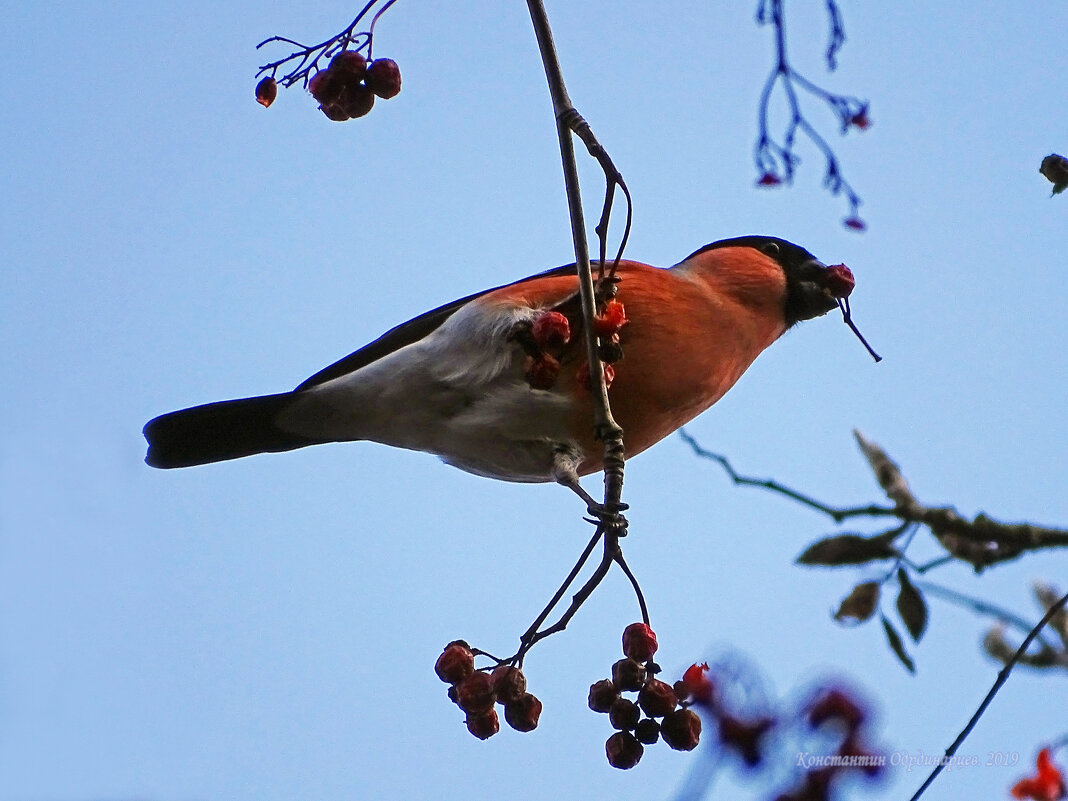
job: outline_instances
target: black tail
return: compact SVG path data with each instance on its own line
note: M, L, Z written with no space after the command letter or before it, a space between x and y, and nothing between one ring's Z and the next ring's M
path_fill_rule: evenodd
M158 468L179 468L233 459L260 453L286 451L318 443L319 441L284 432L275 425L278 414L293 400L293 393L278 394L212 403L162 415L147 423L143 431L149 445L145 463Z

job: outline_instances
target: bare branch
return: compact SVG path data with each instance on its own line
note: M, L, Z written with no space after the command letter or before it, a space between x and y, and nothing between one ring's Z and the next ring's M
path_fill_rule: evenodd
M961 745L974 728L985 711L1008 678L1014 666L1026 653L1031 644L1037 637L1042 628L1046 626L1068 602L1068 594L1065 594L1052 606L1024 640L1008 663L1001 669L992 687L964 728L944 753L947 758L954 756ZM910 800L917 801L925 792L941 772L949 760L941 760Z

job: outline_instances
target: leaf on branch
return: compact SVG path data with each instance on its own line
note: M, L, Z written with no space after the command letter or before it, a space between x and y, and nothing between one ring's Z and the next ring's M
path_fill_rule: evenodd
M895 558L900 555L892 545L895 538L901 534L899 529L869 537L854 534L842 534L821 539L809 546L796 560L797 564L828 566L857 565L881 559Z
M928 620L928 609L923 595L910 580L906 571L899 567L898 572L898 577L900 588L896 603L897 610L914 642L918 642L924 634Z
M877 608L880 594L880 584L876 582L867 582L856 585L851 592L842 602L834 615L834 619L840 623L853 624L859 624L871 618Z
M915 672L915 666L914 662L905 650L902 638L895 628L885 616L881 614L881 620L888 643L896 656L907 670L914 675Z
M914 504L915 500L899 467L880 446L864 438L860 431L854 430L854 435L858 445L873 471L880 486L889 499L897 506L910 506Z

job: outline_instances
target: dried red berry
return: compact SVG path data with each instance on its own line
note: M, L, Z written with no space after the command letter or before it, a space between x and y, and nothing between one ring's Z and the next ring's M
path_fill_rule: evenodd
M631 730L636 726L640 718L640 711L637 705L633 701L621 697L616 700L609 711L609 720L613 728L620 730Z
M854 114L849 118L849 124L863 131L869 128L872 124L868 114L868 106L864 105Z
M712 699L714 687L707 675L709 668L708 663L692 664L685 672L682 681L687 689L686 696L699 703L709 703ZM684 694L678 694L681 699Z
M639 622L628 625L625 629L622 636L623 654L640 662L645 662L652 658L658 647L656 635L647 624Z
M603 313L594 317L593 327L596 334L600 337L606 337L619 332L629 321L626 317L624 306L620 301L613 299L606 304Z
M837 264L829 267L826 275L823 281L824 286L831 294L835 298L845 298L849 296L855 286L855 279L850 269L844 264Z
M363 55L357 52L346 50L334 56L331 61L329 69L338 74L347 74L359 78L363 77L367 69L367 62Z
M273 77L264 77L257 85L255 91L255 95L257 102L267 108L273 103L277 96L277 83Z
M467 644L461 641L449 643L438 658L435 667L435 672L442 681L453 684L458 683L474 672L474 656Z
M505 704L505 719L512 728L521 732L528 732L533 730L537 727L543 706L541 701L530 693L526 693L514 700Z
M491 675L494 691L499 702L505 704L516 700L526 694L527 680L521 669L506 665L501 665L494 669Z
M338 80L336 74L327 69L316 73L308 82L308 90L319 103L324 106L333 104L339 101L344 82Z
M761 763L762 758L761 741L767 733L774 725L774 719L769 717L760 717L749 720L745 720L724 714L719 719L719 738L724 745L737 751L747 765L753 767Z
M677 680L672 686L678 700L683 701L688 700L690 696L690 689L686 682L682 680Z
M384 99L390 99L396 96L401 91L401 75L397 63L390 58L375 59L367 68L366 80L367 84L375 94Z
M338 102L351 119L359 118L369 113L375 101L375 95L367 87L353 79L349 79L342 91Z
M606 754L609 764L618 769L627 770L638 764L644 752L644 747L630 732L618 731L606 740Z
M466 720L467 727L471 734L481 740L485 740L497 733L500 728L499 719L495 709L491 708L482 714L474 715L469 714Z
M591 710L601 713L609 712L613 703L620 697L619 691L610 679L605 679L596 682L591 685L588 698L588 704Z
M549 390L554 386L561 368L560 362L548 353L542 353L535 357L531 357L525 371L526 380L532 389Z
M559 348L567 344L571 335L568 318L562 313L555 311L544 311L535 318L532 324L532 334L535 341L541 348Z
M774 173L769 171L764 173L757 182L757 186L768 187L772 187L780 185L782 183L782 179Z
M490 709L496 700L491 677L483 671L476 671L464 679L457 686L457 703L463 710L471 715L479 715Z
M588 391L592 391L592 385L589 364L584 362L576 374L576 379L580 386ZM615 376L615 368L610 364L603 365L606 389L610 388Z
M694 749L698 744L702 728L701 721L697 714L687 708L682 708L674 711L665 716L661 723L661 735L665 743L674 750L689 751Z
M624 355L618 334L613 334L609 337L603 338L598 347L598 356L603 363L608 364L613 364L622 360Z
M847 227L858 231L862 231L866 230L867 225L862 219L855 215L843 220L843 224Z
M330 120L338 122L346 121L351 118L348 113L339 105L335 103L326 104L320 105L320 109L325 116Z
M648 680L639 692L637 701L642 710L650 717L662 717L675 709L678 703L678 699L672 686L660 680L653 678Z
M660 736L660 724L651 718L644 718L638 723L633 732L636 739L640 742L646 745L656 744Z
M619 691L638 691L644 685L646 678L646 669L643 664L630 658L623 658L612 665L612 682Z

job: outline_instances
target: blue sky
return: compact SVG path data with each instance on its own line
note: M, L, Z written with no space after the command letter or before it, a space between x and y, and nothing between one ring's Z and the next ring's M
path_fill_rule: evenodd
M0 800L466 798L474 794L553 798L671 797L698 756L651 748L634 772L614 772L603 760L607 721L585 709L586 690L617 658L619 632L638 615L625 581L611 576L566 632L536 647L526 663L532 689L546 704L539 731L474 741L431 670L442 645L457 637L505 653L548 598L588 536L576 499L560 487L503 485L445 467L432 457L365 444L330 446L177 472L147 469L140 427L155 414L200 402L284 390L402 320L455 297L570 261L570 241L547 93L524 3L397 3L380 24L375 52L400 62L405 90L361 121L331 124L295 89L266 112L252 101L258 41L274 33L318 41L345 25L357 9L348 3L192 3L175 6L129 3L16 3L0 33L8 79L0 87L0 205L3 434L0 459ZM630 257L665 266L717 238L753 233L779 234L855 271L854 315L885 361L876 367L834 315L801 326L764 354L734 390L689 430L746 472L772 476L843 506L879 497L849 434L854 426L892 452L922 500L1007 519L1068 525L1064 234L1068 198L1052 198L1036 167L1047 152L1068 150L1064 44L1068 7L1059 2L969 4L969 14L914 2L842 5L849 40L827 87L871 99L872 130L840 139L824 109L810 110L833 140L871 228L861 236L840 226L847 206L819 189L823 165L809 148L793 189L757 191L751 158L758 93L772 58L770 31L753 26L751 3L615 3L596 1L548 4L571 96L624 173L637 202ZM882 699L882 738L893 749L936 754L954 738L998 671L976 648L987 622L936 601L914 678L896 666L875 626L841 630L828 613L863 572L802 570L791 563L806 544L834 527L810 511L730 483L673 437L628 464L625 497L632 506L627 558L643 583L667 672L725 651L745 653L782 694L820 675L845 675ZM961 752L1022 754L1065 733L1063 676L1018 671ZM937 580L1034 616L1028 583L1037 578L1068 584L1068 557L1046 553L974 577L965 568L944 569ZM787 4L796 65L821 80L825 27L821 2ZM1023 769L984 767L944 775L927 798L1000 797ZM892 769L886 794L910 794L922 777ZM597 169L582 168L590 203L600 201Z

